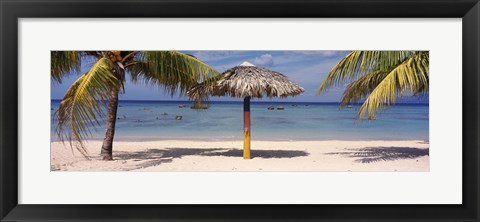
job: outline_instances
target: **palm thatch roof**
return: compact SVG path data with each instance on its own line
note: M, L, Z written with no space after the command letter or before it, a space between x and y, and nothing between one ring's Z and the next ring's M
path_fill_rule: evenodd
M239 97L243 98L249 96L253 98L271 97L280 97L295 96L304 92L304 88L298 84L290 80L284 75L280 73L256 66L247 62L245 62L240 65L227 70L221 74L221 79L216 82L216 84L208 86L205 84L201 83L187 91L188 95L196 100L208 98L209 95L214 96L225 96Z

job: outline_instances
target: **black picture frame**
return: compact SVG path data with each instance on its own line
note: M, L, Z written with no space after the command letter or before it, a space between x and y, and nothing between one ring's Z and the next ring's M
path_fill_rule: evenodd
M480 5L478 0L277 0L240 1L236 0L117 0L113 1L103 0L0 0L1 30L0 45L1 49L0 68L0 147L0 215L1 221L164 221L187 221L191 220L214 221L260 221L264 220L283 221L457 221L479 221L479 144L479 77L479 33ZM223 18L230 17L275 18L281 17L294 18L332 17L407 18L462 18L463 58L462 73L463 131L463 177L463 204L459 205L32 205L18 204L18 83L17 69L18 59L18 18L82 18L84 17L94 18L147 17L204 17Z

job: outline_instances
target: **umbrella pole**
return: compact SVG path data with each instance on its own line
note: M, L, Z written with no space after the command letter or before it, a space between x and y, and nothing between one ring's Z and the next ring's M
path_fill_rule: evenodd
M250 128L250 96L248 96L244 98L244 138L243 157L245 159L250 159L250 135L251 137Z

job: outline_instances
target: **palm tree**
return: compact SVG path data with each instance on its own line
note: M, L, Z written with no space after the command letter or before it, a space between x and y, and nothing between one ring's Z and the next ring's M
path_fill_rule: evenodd
M346 82L350 81L345 90L341 102L341 106L344 107L351 103L364 101L357 114L357 119L364 119L366 115L370 119L375 119L375 116L379 109L395 104L398 96L403 96L406 92L409 95L422 95L428 93L429 87L429 51L352 51L345 56L342 60L335 65L324 80L318 90L318 93L325 92L328 88L344 84Z
M124 92L125 75L129 74L134 82L141 80L148 84L161 86L172 95L178 92L183 95L186 90L204 80L215 79L214 77L220 75L214 69L192 56L175 51L51 51L51 77L54 82L60 83L63 77L71 73L78 73L83 61L92 61L93 64L87 72L79 77L70 87L64 96L54 118L58 118L57 134L62 141L68 140L73 148L73 141L76 148L88 159L88 153L83 142L85 138L91 135L90 128L100 125L100 119L105 119L106 131L101 150L102 160L112 160L113 141L117 116L118 100L119 93ZM107 110L106 117L103 111Z

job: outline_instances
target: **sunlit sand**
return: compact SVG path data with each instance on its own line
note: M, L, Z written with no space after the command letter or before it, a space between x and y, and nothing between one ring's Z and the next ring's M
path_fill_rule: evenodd
M164 140L162 141L153 141L135 142L119 141L114 143L113 161L102 161L99 156L101 141L88 141L87 146L91 156L90 160L84 159L76 150L72 150L67 143L51 142L51 171L58 171L210 171L255 171L259 172L272 171L395 171L403 172L408 171L429 171L429 142L418 140L392 141L342 141L338 140L322 141L252 141L252 159L246 161L242 157L243 141L202 141L180 140Z

